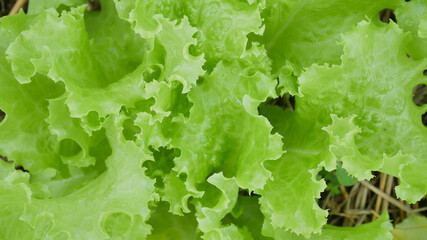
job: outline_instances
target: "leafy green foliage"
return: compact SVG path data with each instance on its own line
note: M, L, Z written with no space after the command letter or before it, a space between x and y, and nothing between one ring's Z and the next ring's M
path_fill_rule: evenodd
M406 219L402 222L396 225L395 229L392 230L392 233L395 239L421 239L425 237L427 233L426 227L427 225L427 221L426 217L420 216L414 214L412 215L411 215Z
M409 3L405 2L403 5L396 9L396 17L400 27L404 30L410 32L412 38L410 42L406 47L409 55L415 59L424 59L427 55L427 51L424 46L427 43L425 31L425 18L427 11L427 5L425 1L419 0L414 0Z
M345 32L351 30L352 27L362 20L368 18L376 18L378 14L382 9L389 8L393 9L399 6L402 1L398 0L383 0L375 1L365 0L355 1L350 3L345 0L336 0L324 2L320 2L315 0L267 0L267 8L264 13L266 20L266 29L263 40L270 55L275 62L275 69L280 70L287 60L295 64L299 71L304 67L308 67L314 63L321 64L327 63L334 64L338 64L343 51L343 47L336 43L340 41L340 35Z
M30 1L29 12L0 18L0 108L7 115L0 123L0 153L27 171L16 170L11 163L0 161L0 239L339 239L391 239L393 234L400 234L398 229L392 231L386 212L374 222L353 228L327 226L328 211L318 206L318 200L327 187L352 186L356 181L373 178L372 171L380 171L400 178L400 185L395 189L398 197L413 202L420 200L427 192L425 171L427 167L425 142L427 131L421 120L427 106L416 106L412 100L414 86L426 83L423 72L427 67L425 40L427 33L426 5L424 1L349 1L335 0L321 3L313 0L160 0L101 0L101 10L88 11L82 0L37 1ZM378 13L385 8L396 9L397 23L380 23ZM274 104L295 96L295 107L288 101L285 107ZM418 224L411 217L402 227Z
M341 185L346 186L350 186L354 185L357 181L358 180L354 177L348 174L346 170L340 165L337 165L337 168L336 173L337 179Z

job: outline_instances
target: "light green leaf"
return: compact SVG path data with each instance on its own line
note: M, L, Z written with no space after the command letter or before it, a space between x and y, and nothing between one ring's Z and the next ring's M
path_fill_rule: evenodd
M343 168L358 179L369 179L373 177L370 171L372 169L378 169L383 163L378 161L377 162L373 161L368 157L361 154L355 143L355 136L361 133L361 129L353 123L354 119L357 115L351 115L341 119L334 114L331 115L332 120L332 124L322 129L329 133L329 150L331 154L331 158L336 161L339 161L343 163Z
M66 95L55 99L49 100L49 117L45 120L49 125L48 127L53 134L56 135L59 143L59 151L62 161L66 164L77 167L86 167L95 164L95 158L89 155L90 139L89 134L84 131L80 124L81 124L80 119L76 118L71 118L68 108L65 103Z
M328 119L327 114L335 114L343 119L336 122L345 122L345 118L349 119L354 113L354 123L335 131L344 135L345 128L354 129L360 128L359 133L354 132L353 140L348 139L347 142L354 141L353 149L351 154L359 155L352 164L350 158L342 158L344 168L360 179L369 177L366 171L386 169L392 173L397 173L402 166L403 168L398 176L405 185L407 181L413 190L407 187L398 188L398 196L412 202L418 199L427 192L427 188L422 187L415 180L424 178L412 168L417 164L418 170L424 166L423 140L427 137L427 130L420 119L422 114L426 111L426 107L417 107L412 100L412 89L423 80L423 71L427 65L427 61L413 61L407 57L404 48L410 37L406 34L393 23L383 26L363 21L352 31L343 36L344 53L341 66L313 66L300 76L300 91L304 96L299 103L306 108L302 111L307 118L311 118L312 111L317 111L322 119ZM410 159L415 158L418 163L404 167L408 161L396 162L386 162L383 154L392 157L401 152ZM330 142L334 134L329 131ZM322 88L317 87L321 82ZM338 142L342 143L342 136ZM382 43L377 45L381 38ZM371 144L376 144L374 149Z
M41 233L40 237L52 237L58 234L67 234L72 239L80 238L91 239L116 238L123 235L143 237L149 234L151 227L144 223L148 218L150 211L147 203L157 198L154 192L154 181L145 176L142 166L143 160L151 158L132 142L125 142L120 132L113 122L115 118L111 116L106 121L104 126L107 130L107 135L113 150L112 154L106 161L107 171L82 188L64 197L49 199L33 199L25 207L24 213L21 219L26 222L37 231L44 227L49 229ZM43 222L39 223L41 217Z
M403 239L401 240L408 239L408 240L415 239L423 239L427 234L427 218L423 216L419 216L414 214L412 214L402 222L396 225L394 229L390 232L392 233L394 238L392 238L396 240Z
M229 212L232 210L237 200L238 192L238 186L234 178L227 178L221 173L215 173L206 180L220 191L209 192L206 196L196 203L196 216L199 224L199 228L203 233L203 239L230 239L228 240L237 239L244 239L242 233L239 232L237 227L232 224L228 226L221 226L221 221L225 216Z
M340 39L340 35L348 31L360 21L367 17L378 19L378 15L380 11L386 8L394 9L404 1L396 0L385 0L373 1L367 0L355 1L350 3L345 0L336 0L324 2L320 2L315 0L267 0L267 8L264 14L266 19L266 28L263 39L270 56L274 61L275 70L277 71L285 64L287 60L295 64L297 69L300 70L304 67L308 67L314 63L321 64L325 63L338 64L343 51L342 47L337 43Z
M225 176L235 175L238 185L243 188L256 189L261 189L270 175L262 165L265 160L277 159L282 153L279 135L270 135L271 128L265 118L257 115L257 106L269 96L273 96L274 81L259 72L252 75L247 74L250 68L242 68L237 61L230 63L220 62L211 74L205 77L199 86L190 91L189 98L193 105L190 111L189 119L178 120L174 125L176 137L172 138L171 145L182 150L181 156L175 160L175 171L187 174L188 190L196 192L195 184L203 181L208 174L215 168L223 169ZM194 142L200 143L195 146Z
M28 186L29 174L14 169L14 165L10 163L6 163L5 161L0 161L0 235L0 239L31 239L33 236L32 230L28 224L19 220L23 212L25 204L30 203L31 191Z
M232 211L221 221L227 223L232 223L241 229L241 231L246 231L247 237L248 238L259 240L267 240L272 238L264 236L261 232L264 220L264 216L261 211L258 201L260 197L255 195L249 196L245 196L239 193L238 199L236 204Z
M63 81L69 94L66 102L73 117L84 117L92 111L96 111L99 117L104 117L110 113L117 113L122 105L132 106L136 101L144 99L143 83L151 81L154 76L160 81L180 81L183 85L183 91L187 92L196 81L199 75L204 73L202 66L204 62L203 56L190 56L188 49L191 44L196 44L196 40L192 36L196 30L185 20L178 24L166 20L160 16L155 17L162 25L162 30L156 35L154 48L144 58L144 42L131 34L126 28L130 29L124 22L111 16L115 11L114 6L105 3L106 12L101 15L90 14L83 19L83 7L73 9L69 12L64 12L59 18L55 11L45 11L41 13L41 19L30 30L26 31L9 47L8 52L16 78L22 83L31 82L30 78L37 72L48 76L55 81ZM114 29L122 29L107 37L96 29L111 21ZM117 49L117 54L105 56L106 49ZM124 36L130 36L129 41L124 44L119 41ZM91 42L84 26L88 26L89 34L94 38ZM120 65L113 71L110 66L116 62ZM150 75L158 69L159 75ZM60 30L51 33L51 28ZM101 22L100 19L107 19L106 23ZM122 59L125 53L128 58ZM38 37L44 33L44 38ZM40 49L39 45L46 46ZM130 71L128 75L121 76ZM37 41L31 40L37 37Z
M178 215L182 215L184 213L189 213L190 211L188 204L188 200L193 196L200 198L203 194L198 194L190 193L186 188L185 181L178 177L176 172L172 171L171 173L167 175L164 179L165 187L161 194L162 200L166 201L170 203L170 207L169 211L174 214Z
M297 234L301 234L308 237L312 233L319 233L322 227L326 222L327 212L318 206L316 199L320 198L320 193L327 187L323 180L320 181L316 180L316 175L319 170L316 164L317 160L309 153L297 153L297 149L293 150L289 149L285 155L273 163L267 165L267 169L272 171L273 180L269 180L262 191L258 191L262 196L260 199L261 209L266 217L265 221L270 222L274 228L292 231Z
M141 63L146 53L147 46L147 42L134 32L130 25L127 21L123 20L118 17L114 2L111 0L100 0L101 10L85 12L84 16L85 28L90 39L91 51L99 65L98 65L107 77L117 81L129 73L133 72ZM123 87L122 92L126 89ZM115 66L113 69L111 66Z
M422 59L427 57L427 50L425 47L427 43L427 39L425 39L424 27L425 21L425 17L427 13L427 3L422 0L413 0L409 2L404 2L403 5L396 9L395 13L399 26L405 31L410 32L413 38L406 47L406 50L411 57L415 59Z
M2 18L0 19L0 33L1 37L0 44L0 107L6 114L6 118L0 123L0 154L9 158L30 171L36 176L47 168L51 168L59 170L63 168L57 152L58 146L55 136L51 134L48 128L48 124L44 121L48 116L48 99L54 98L59 96L64 92L63 87L52 82L44 76L39 75L33 76L33 83L22 85L17 82L14 77L10 65L6 59L5 51L11 42L15 41L18 35L39 18L32 16L27 17L23 12L16 15Z
M162 74L164 78L167 82L178 81L182 83L184 93L188 92L191 87L195 84L200 74L203 75L204 71L202 67L205 61L202 55L194 56L190 54L189 49L191 45L197 44L197 40L192 37L195 33L196 29L190 26L187 18L185 18L178 24L175 22L170 22L157 14L154 18L160 23L161 29L156 35L156 39L162 46L158 46L154 45L154 51L159 51L152 57L164 57L162 65L163 65Z
M392 229L392 225L389 220L387 213L383 213L376 221L355 227L339 227L326 225L325 229L319 236L313 236L313 240L347 240L367 239L380 240L393 239L392 235L389 231Z
M269 96L274 96L275 81L262 73L264 69L257 63L266 57L265 52L260 46L254 45L239 61L227 62L220 62L212 73L201 78L199 84L191 89L188 95L181 95L180 85L169 85L165 83L154 81L146 84L146 96L155 99L155 103L150 107L152 112L142 112L137 114L135 123L142 131L137 137L138 141L144 142L144 146L175 148L181 150L181 155L173 160L175 164L172 172L165 177L165 187L162 191L162 199L168 201L171 205L171 212L178 214L188 212L187 201L190 196L200 198L203 193L196 185L203 183L213 170L224 171L224 175L229 176L234 175L240 188L261 189L271 174L263 167L263 161L277 159L282 153L279 135L270 135L271 127L264 117L258 115L257 106ZM188 192L182 191L184 185Z
M298 81L297 77L301 74L296 70L294 65L288 61L287 60L285 64L280 70L278 76L279 83L277 87L277 88L280 92L280 96L284 96L287 93L292 94L290 95L297 96L295 95L301 96L299 92L298 91L299 86L298 85Z
M168 204L164 202L159 202L157 206L152 213L148 222L153 228L152 233L146 238L149 240L193 240L200 239L200 233L197 229L197 222L194 213L186 214L183 216L177 216L172 214L168 212Z
M81 0L56 0L45 2L34 0L29 5L30 15L20 14L0 18L0 108L7 115L0 123L0 154L15 163L0 162L0 239L216 239L391 239L390 224L386 214L374 222L353 228L340 228L326 225L327 210L319 208L318 201L327 184L318 171L323 170L349 174L361 180L372 177L371 170L380 171L400 178L400 184L395 191L399 197L412 202L419 200L427 193L425 170L427 166L425 142L427 130L419 118L427 111L427 105L417 106L412 102L414 86L425 83L423 72L427 67L423 37L427 36L426 4L422 1L380 0L351 2L340 0L322 3L312 0L158 0L100 0L101 10L89 12ZM386 24L379 21L378 14L384 8L395 9L401 29L394 21ZM279 97L295 96L295 109L269 105L279 102ZM14 164L23 165L24 171L14 169Z
M284 148L286 152L280 159L271 162L267 162L266 166L268 170L272 171L272 179L268 180L264 188L259 192L261 195L260 202L262 211L265 216L265 220L263 232L266 236L273 237L275 231L284 232L291 231L308 237L312 233L319 233L326 222L327 212L319 207L316 199L320 197L320 193L327 187L323 180L317 180L317 174L323 165L331 169L336 165L331 161L325 163L320 153L327 151L327 145L323 132L317 130L315 119L303 120L297 115L302 109L297 105L296 112L293 113L286 111L277 106L264 105L260 110L261 114L267 117L274 127L273 131L279 133L283 136Z
M260 192L263 197L260 201L263 212L267 217L271 216L271 225L275 228L289 229L297 233L307 235L320 232L322 225L326 223L326 212L318 207L315 199L320 197L320 193L325 187L324 181L316 181L316 175L320 167L324 166L328 170L334 170L337 160L343 161L343 166L350 174L369 179L371 170L381 170L399 177L403 185L397 188L398 196L412 202L421 198L427 191L419 181L424 178L419 170L424 168L423 140L427 137L427 130L419 118L427 109L418 107L412 101L412 88L422 81L422 73L427 63L408 59L403 47L408 41L408 35L403 33L393 22L388 25L376 24L363 21L357 27L343 36L344 54L342 58L342 65L324 66L315 65L307 69L299 79L301 97L297 96L295 113L285 112L278 107L264 107L261 112L266 115L275 128L284 138L284 149L288 152L278 161L273 162L266 167L273 172L273 177ZM408 164L408 160L387 161L384 155L395 156L400 151L411 159L416 159L417 164ZM338 115L331 119L330 114ZM320 130L329 125L326 131ZM297 224L304 221L304 226ZM350 118L355 118L351 124Z
M427 15L424 15L424 16L421 20L419 27L418 34L421 38L427 38Z
M85 3L87 1L81 0L52 0L48 1L40 0L31 0L33 1L29 1L28 10L28 14L37 14L41 12L43 10L51 8L59 9L61 7L65 8L66 7L75 7Z
M388 239L390 240L394 238L390 232L392 228L392 224L391 224L387 213L383 213L378 219L373 222L365 224L360 225L355 227L341 227L326 225L321 233L312 235L310 238L305 238L297 235L288 231L284 231L280 229L273 230L272 226L264 225L263 233L267 234L267 235L279 240L303 240L307 239L314 240L345 240L370 239L377 240Z
M139 33L142 37L150 39L162 30L162 24L157 16L159 14L171 20L179 20L188 18L192 26L196 27L198 31L195 35L198 41L194 46L193 50L195 54L204 53L207 60L217 62L221 60L230 60L243 54L246 48L247 39L246 35L250 33L260 34L263 32L262 21L260 14L262 3L254 4L247 4L249 2L228 0L224 1L215 0L201 1L197 0L181 1L177 1L163 0L154 2L141 0L137 1L125 0L115 1L118 11L120 17L130 22L137 33Z
M258 34L262 34L264 30L262 26L262 19L260 15L262 3L250 5L244 1L224 0L226 1L212 0L204 1L194 0L188 1L188 6L185 13L188 15L191 24L198 28L197 37L199 41L198 49L205 54L207 60L217 62L220 60L230 60L244 54L248 40L246 36L250 33Z
M353 176L348 174L348 173L342 166L338 164L337 167L336 171L336 175L337 179L341 185L346 186L350 186L354 185L357 181L357 179Z

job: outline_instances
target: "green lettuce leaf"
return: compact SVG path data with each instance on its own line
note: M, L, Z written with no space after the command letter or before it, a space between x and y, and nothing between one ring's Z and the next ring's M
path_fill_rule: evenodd
M156 36L154 49L147 54L144 50L145 43L131 33L128 24L110 15L115 13L114 7L106 1L105 10L101 15L90 14L84 19L83 14L84 7L75 8L70 12L64 12L58 19L58 14L52 10L48 10L42 13L43 18L29 30L24 32L15 43L11 44L8 50L8 54L17 79L22 83L30 82L30 77L36 73L45 74L55 81L63 81L69 94L66 102L73 117L84 117L93 111L100 117L104 117L110 113L117 113L122 105L132 106L136 101L144 99L142 86L146 82L152 81L155 76L160 81L180 81L184 87L183 91L187 92L195 82L200 74L204 72L201 68L204 62L203 57L190 55L188 49L191 44L196 44L196 40L192 36L195 31L185 20L178 25L161 17L156 18L162 25L162 30ZM105 32L96 30L111 21L113 34L105 36ZM50 29L60 28L64 24L63 30L50 34ZM117 54L105 54L108 49L116 49ZM123 43L120 38L127 36L128 40ZM45 38L38 37L41 33L45 33ZM111 64L118 66L112 71ZM159 70L158 76L151 74ZM37 45L46 46L40 50ZM176 49L182 48L181 55ZM37 43L30 40L38 38ZM89 33L93 38L90 42ZM79 71L78 75L72 74Z
M404 1L396 0L383 0L377 1L363 0L350 3L344 0L337 0L324 2L320 2L315 0L268 0L266 9L264 13L266 20L265 24L266 28L263 38L265 45L270 57L274 60L275 71L279 71L284 64L288 61L293 62L300 71L303 67L308 67L314 63L321 64L325 63L336 64L340 63L340 57L343 52L343 48L337 43L340 39L340 35L348 31L359 22L367 17L377 19L380 11L386 8L396 9Z
M422 83L423 71L426 67L426 61L413 61L407 57L404 48L410 37L402 32L395 23L391 23L385 27L363 21L352 31L343 36L344 53L341 66L313 66L300 76L300 91L303 96L301 104L306 108L301 110L309 119L310 111L317 111L327 124L330 114L335 114L343 119L332 116L332 124L324 129L329 135L329 149L333 159L343 162L343 167L351 174L360 179L371 178L369 171L382 169L387 173L393 174L401 179L402 185L397 188L398 196L411 202L418 200L427 193L427 189L420 186L412 174L417 174L418 180L423 178L414 169L415 165L420 169L424 167L424 154L420 147L427 134L427 130L420 119L422 114L426 111L426 107L417 107L412 100L412 90L417 84ZM401 152L407 160L393 161L384 161L390 157L397 156ZM375 45L380 39L388 39L380 45ZM415 163L408 165L410 159L416 159ZM321 82L323 88L314 87ZM371 148L373 142L377 147ZM307 103L303 99L311 99ZM399 172L400 167L404 168Z
M101 8L93 11L79 0L30 1L28 16L22 13L0 19L0 108L7 115L0 123L0 154L12 162L0 161L0 239L315 239L391 239L389 217L384 213L377 221L353 228L327 226L327 211L319 207L318 200L327 185L318 172L324 169L332 172L338 165L341 172L355 177L351 181L370 179L374 170L398 177L401 183L396 189L397 196L414 203L427 193L423 171L427 168L425 143L427 131L421 120L427 106L417 106L412 102L414 86L425 83L423 72L426 67L424 40L427 35L426 4L419 0L404 2L399 0L346 2L339 0L321 4L311 0L191 0L161 1L100 0ZM395 8L399 25L393 22L386 24L379 21L378 14L384 8ZM271 105L282 101L277 96L284 98L295 96L296 107Z
M267 162L266 168L272 171L272 179L268 180L266 186L258 193L261 195L260 202L262 211L265 216L265 224L283 231L288 230L308 237L311 233L319 233L326 222L327 211L321 209L318 205L316 199L320 198L320 194L326 187L324 180L317 180L316 176L321 166L327 165L319 155L326 150L326 146L325 137L323 132L314 130L316 124L315 119L309 120L301 119L297 114L300 110L297 105L296 112L292 113L277 106L263 105L260 109L261 114L265 115L274 127L273 131L279 133L283 136L284 148L286 152L280 159L271 162ZM327 167L331 169L334 165L330 162Z
M394 239L421 239L425 237L427 233L427 228L426 230L427 222L427 218L423 216L420 216L413 214L407 218L400 223L399 222L391 232L393 235Z
M25 204L30 203L31 199L31 191L28 186L29 174L24 172L15 170L13 164L4 161L0 161L0 224L0 239L24 239L33 237L32 230L28 224L19 219L23 212Z
M61 159L67 165L78 167L86 167L95 164L95 158L89 155L89 149L91 140L89 134L82 129L80 119L76 118L71 118L70 115L69 110L65 103L66 95L65 96L49 100L49 117L45 120L49 125L48 127L52 133L52 134L57 135L57 139L59 143L59 151Z
M143 37L148 39L152 38L162 29L161 24L158 20L158 15L161 15L171 20L179 20L186 16L193 27L197 27L198 31L195 36L198 40L197 44L194 44L192 50L196 55L203 53L208 61L230 60L243 54L246 48L247 38L248 33L262 34L263 30L260 14L261 7L263 6L262 2L254 4L243 1L235 1L229 0L223 1L215 0L201 1L197 0L181 1L173 1L163 0L154 2L142 0L137 1L125 0L115 1L120 17L130 22L137 33Z
M360 225L355 227L339 227L327 225L321 234L317 236L313 236L312 240L327 240L344 239L348 240L365 239L387 239L391 240L393 237L390 231L392 229L392 225L389 220L388 214L385 211L378 219L373 222L365 224Z
M31 0L33 1L29 1L28 10L28 14L37 14L41 12L46 9L53 8L57 9L71 7L75 7L83 4L87 1L81 0L53 0L49 1L39 0Z
M354 227L340 227L328 225L325 226L322 232L318 234L314 234L308 239L313 240L342 240L373 239L377 240L384 239L393 239L393 236L390 231L392 230L392 225L389 220L387 213L383 213L378 219L373 222L364 224ZM275 239L279 239L302 240L307 239L302 236L299 236L289 231L284 231L281 229L275 229L270 226L266 223L263 227L263 233L268 236L273 237Z
M264 236L262 233L262 229L264 220L264 216L260 209L260 206L258 202L260 196L254 195L247 195L242 192L240 192L235 206L232 211L228 214L226 216L222 221L227 224L231 223L239 227L242 232L246 232L246 237L249 239L263 240L272 239L272 238Z
M279 161L272 162L267 168L273 172L273 180L269 180L261 193L262 197L260 201L264 214L269 217L274 228L290 229L297 234L319 233L326 222L326 211L320 209L315 200L326 186L322 180L316 181L317 172L324 166L328 171L334 169L337 161L343 162L343 167L352 175L360 179L370 179L372 170L380 170L401 178L401 185L396 189L398 196L412 202L416 201L426 194L427 190L419 181L424 178L419 170L425 169L424 152L420 147L427 136L427 130L421 121L421 115L426 111L426 107L418 107L412 101L412 88L421 82L426 65L426 61L413 61L407 57L404 48L410 37L393 23L385 25L362 21L357 27L343 36L342 41L344 52L341 65L325 66L314 65L306 70L299 79L301 97L296 97L296 112L285 112L278 107L265 106L262 110L276 129L284 138L284 147L287 152ZM283 200L284 195L290 196ZM304 226L298 225L304 221ZM374 142L376 147L371 147Z
M238 184L241 188L254 189L262 188L270 174L261 164L266 160L275 159L281 155L280 135L270 135L271 128L265 118L257 115L256 107L269 96L273 96L274 82L263 74L257 73L248 76L249 69L240 67L237 61L230 63L220 62L209 76L204 77L203 82L189 93L189 98L193 105L190 111L189 119L177 120L176 126L180 131L176 138L172 138L171 144L175 147L181 149L181 156L175 160L175 171L186 174L189 189L195 190L195 185L205 179L209 172L217 168L222 170L226 176L235 176ZM194 145L195 138L201 145ZM234 79L228 77L235 75Z
M163 202L159 202L157 206L152 213L148 222L153 228L151 234L147 236L147 240L164 240L168 239L173 240L173 239L180 240L193 240L200 239L200 234L197 230L197 224L196 219L193 213L180 216L175 215L168 212L169 207L167 203Z
M21 13L7 18L2 18L0 22L0 32L2 37L0 43L0 86L0 107L6 114L6 118L0 123L0 154L9 158L26 169L31 171L34 177L48 168L59 170L63 169L57 150L59 145L54 135L51 134L48 128L48 124L44 121L48 116L48 100L60 96L64 90L62 86L54 83L42 75L37 75L33 77L33 83L22 85L17 82L14 77L10 65L6 59L5 51L11 42L15 41L18 35L36 21L38 17L29 16L28 18L25 14Z
M225 216L229 212L232 210L237 200L238 192L238 186L234 178L227 178L221 173L215 173L206 180L210 185L208 189L216 186L217 190L208 192L201 200L195 202L196 208L196 216L199 228L203 233L203 239L244 239L243 236L235 225L221 226L221 221Z
M144 160L151 158L144 153L142 148L137 147L133 142L126 142L115 125L113 117L109 117L105 123L108 139L112 147L112 154L106 161L107 170L84 187L64 197L48 199L41 199L33 198L30 203L25 205L24 214L19 218L31 226L40 238L67 236L73 240L80 237L93 239L114 238L125 236L129 239L136 237L144 237L150 233L151 227L145 223L150 213L147 203L157 198L154 193L154 181L150 179L144 174L145 169L141 167Z
M142 129L137 138L145 142L145 146L153 146L157 148L163 146L180 149L181 155L174 159L174 166L173 171L165 176L165 186L163 198L171 204L172 212L179 214L181 210L188 212L185 200L191 196L200 198L202 191L197 188L197 184L203 183L212 171L223 172L225 176L235 176L238 186L247 189L261 189L271 174L263 166L263 161L277 159L282 153L279 134L271 135L271 127L264 117L258 115L256 107L269 96L274 96L275 81L258 71L259 67L256 62L265 55L265 51L255 44L244 56L241 60L230 62L220 62L211 73L200 78L200 83L190 90L187 97L175 98L178 88L172 89L165 84L154 81L147 85L147 95L157 100L151 108L155 115L145 112L138 113L134 123ZM189 103L193 105L188 111L178 107ZM248 126L244 132L240 131L242 124ZM188 193L181 190L184 182ZM181 176L186 177L183 183Z
M414 0L409 2L405 2L403 5L396 9L396 17L400 27L405 31L410 32L413 38L411 39L410 43L406 46L406 50L411 57L415 59L422 59L427 57L427 49L424 47L427 43L425 28L426 21L425 17L427 13L427 5L425 1L419 0Z

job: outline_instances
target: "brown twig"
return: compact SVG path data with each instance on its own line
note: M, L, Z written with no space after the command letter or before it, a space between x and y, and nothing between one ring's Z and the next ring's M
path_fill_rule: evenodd
M378 215L375 211L371 210L355 209L348 209L350 210L346 210L345 213L352 215L368 215L372 214L375 215L379 216Z
M380 176L380 189L378 190L384 191L386 183L387 177L387 175L383 173L381 173ZM382 203L382 199L384 199L379 195L378 194L375 206L375 212L379 214L380 214L380 208ZM372 217L372 221L376 220L377 215L373 215Z
M356 199L354 204L354 208L358 209L362 207L360 207L361 205L361 200L364 190L365 188L367 188L362 185L358 190L357 192Z
M391 11L390 9L386 9L384 12L384 13L381 20L384 22L389 23L390 19Z
M348 201L346 201L346 204L345 209L350 209L350 206L352 202L351 200L356 193L360 185L360 184L358 181L352 188L350 191Z
M391 195L391 192L393 187L394 177L390 175L388 175L387 178L386 182L386 186L385 191L387 195ZM383 205L382 208L382 212L386 210L388 210L389 206L389 201L388 203L387 199L384 199Z
M337 223L341 218L335 218L328 224L332 225L336 225Z
M413 210L401 202L393 198L377 188L368 182L366 181L361 181L361 184L369 189L378 195L385 199L392 204L404 211L408 213L411 213L412 211Z
M366 188L364 188L362 194L362 199L360 207L360 209L364 209L366 205L368 194L368 189Z
M413 213L417 213L427 211L427 207L424 207L422 208L413 209L412 212Z
M349 197L348 192L347 191L345 187L346 186L340 185L340 189L346 201Z
M363 223L367 215L368 214L363 214L359 219L354 226L357 226ZM375 198L375 196L371 197L371 198L368 205L367 209L371 209L373 205ZM366 190L367 192L367 188L365 188Z
M415 205L414 203L412 208L414 209L418 209L419 207L419 202L416 202Z
M331 191L329 191L326 198L325 199L322 205L322 209L325 209L327 205L327 203L328 203L331 196Z
M351 219L356 219L359 217L355 215L357 214L346 213L342 213L338 212L336 213L330 213L330 215L334 215L343 217Z
M355 220L356 219L352 218L345 217L344 221L342 225L342 226L346 227L350 227L354 225L355 221Z
M19 12L20 9L26 4L28 0L17 0L14 5L12 9L10 10L9 15L13 15Z

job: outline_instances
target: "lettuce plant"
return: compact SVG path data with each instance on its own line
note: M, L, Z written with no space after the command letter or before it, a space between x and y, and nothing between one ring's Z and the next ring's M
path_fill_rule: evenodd
M424 0L332 1L295 0L101 0L101 10L89 11L83 0L30 0L28 12L0 18L0 109L7 115L0 125L0 154L11 161L0 161L0 239L340 239L392 239L391 224L386 212L376 221L353 228L327 226L328 211L320 208L317 202L327 185L318 173L323 169L333 171L338 166L358 180L371 179L375 170L400 178L400 185L395 189L398 197L411 202L419 201L427 192L426 176L427 130L422 121L427 105L417 106L412 100L414 86L427 83L423 72L427 67L427 4ZM295 95L295 111L270 104L271 100L286 95ZM394 9L398 22L382 23L377 16L382 9Z

